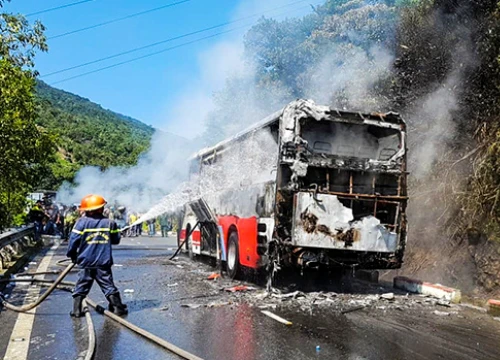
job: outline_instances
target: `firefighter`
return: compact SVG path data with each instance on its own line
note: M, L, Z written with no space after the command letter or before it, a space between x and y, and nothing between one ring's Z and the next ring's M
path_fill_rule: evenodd
M82 268L79 274L77 283L73 293L73 311L69 314L74 317L80 317L84 315L82 311L82 301L88 294L95 279L109 302L109 310L120 316L128 313L128 309L122 302L119 291L113 281L113 277L111 268L113 264L112 251L111 245L117 245L120 241L120 231L114 222L103 216L103 212L106 201L101 195L88 195L81 200L80 209L86 215L77 221L71 233L68 247L67 256Z
M68 208L64 216L64 237L67 241L68 240L72 229L74 226L76 222L79 217L79 214L77 210L78 206L72 205L72 206Z

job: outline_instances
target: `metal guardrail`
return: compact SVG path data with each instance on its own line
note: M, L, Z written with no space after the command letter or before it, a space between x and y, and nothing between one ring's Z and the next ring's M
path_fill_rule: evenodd
M22 252L25 247L30 245L34 241L35 229L36 228L32 225L23 228L11 230L0 234L0 271L5 265L5 263L10 262L14 256Z
M29 225L31 226L23 227L25 228L11 230L0 234L0 249L27 236L34 236L34 229L35 231L34 225Z

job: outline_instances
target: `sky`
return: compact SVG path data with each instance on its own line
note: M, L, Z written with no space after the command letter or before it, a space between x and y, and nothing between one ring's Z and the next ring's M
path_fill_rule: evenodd
M244 66L241 59L243 33L263 15L279 19L304 15L311 11L310 3L319 4L320 0L303 1L293 0L90 0L13 0L4 7L5 12L29 14L82 1L82 3L57 10L27 16L29 21L39 20L45 25L49 48L48 53L39 53L36 58L36 67L40 74L40 79L54 86L92 100L106 108L138 119L149 125L187 137L193 137L203 132L203 114L213 106L211 100L212 94L223 86L227 75L240 70ZM233 21L234 23L208 31L87 66L50 76L48 74L174 37ZM153 56L73 79L68 78L205 37L214 36ZM175 5L120 21L64 36L56 36L69 32L163 6L170 4ZM232 29L236 30L220 35L215 35ZM186 128L187 118L192 126Z

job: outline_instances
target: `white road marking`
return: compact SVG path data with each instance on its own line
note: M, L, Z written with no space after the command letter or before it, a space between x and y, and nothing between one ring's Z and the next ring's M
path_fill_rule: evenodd
M9 344L7 348L4 360L26 360L28 357L28 353L31 335L36 311L36 307L27 313L19 313L11 335ZM55 243L49 250L38 266L37 272L42 272L47 271L55 251L59 245ZM30 303L38 298L41 289L38 286L29 288L24 301L24 305Z

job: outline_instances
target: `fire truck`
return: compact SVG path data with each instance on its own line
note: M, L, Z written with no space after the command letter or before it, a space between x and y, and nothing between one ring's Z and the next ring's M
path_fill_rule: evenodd
M223 263L231 277L235 277L245 268L256 269L271 269L270 265L305 268L325 268L354 266L358 269L396 269L402 266L407 234L407 177L406 124L397 113L363 113L343 111L317 105L309 100L298 100L288 104L285 108L232 137L199 152L191 158L190 175L199 188L199 197L184 206L178 242L188 254L214 257Z

